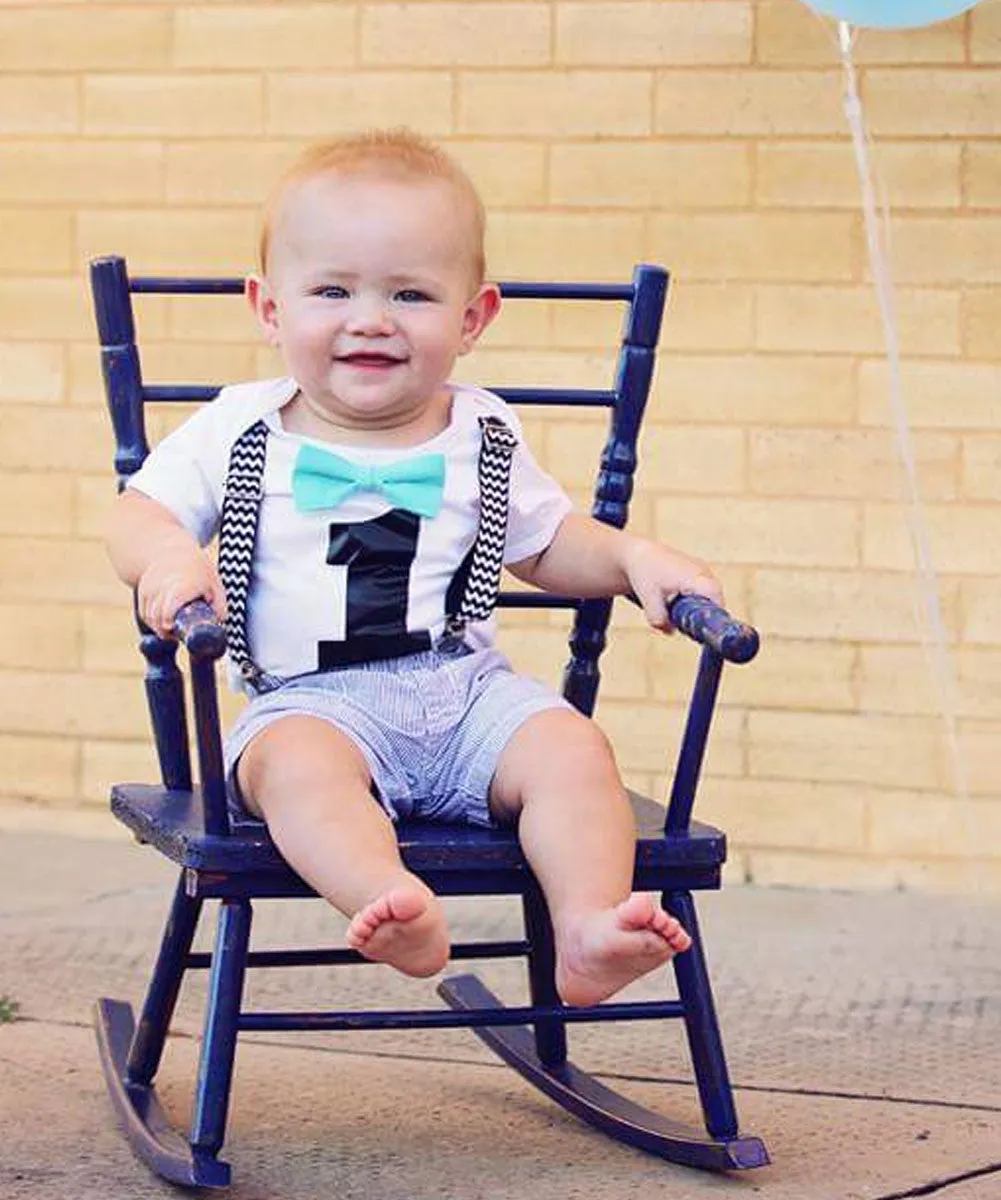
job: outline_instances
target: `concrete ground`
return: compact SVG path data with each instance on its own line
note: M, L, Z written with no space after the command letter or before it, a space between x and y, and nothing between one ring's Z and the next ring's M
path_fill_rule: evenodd
M765 1139L774 1165L752 1172L717 1177L678 1167L616 1144L567 1115L517 1077L466 1031L242 1036L224 1158L234 1166L233 1200L507 1200L757 1198L764 1200L886 1200L933 1195L946 1200L1001 1200L1001 907L968 899L735 887L702 899L701 913L743 1130ZM118 1200L179 1195L135 1160L117 1131L102 1081L90 1020L91 1005L101 994L139 1002L173 883L173 869L154 852L116 835L111 818L71 818L39 828L0 812L0 991L20 1004L20 1019L0 1026L0 1198L6 1200ZM612 1085L672 1116L695 1121L697 1114L680 1028L626 1024L573 1031L573 1058ZM252 972L247 1007L286 1008L437 1004L430 983L400 980L383 967ZM177 1122L186 1122L205 982L200 971L186 988L158 1082L165 1106ZM262 902L255 907L254 944L334 945L344 924L319 902ZM457 936L509 934L516 930L516 913L509 901L449 901ZM481 974L508 1000L523 1000L521 964L484 964ZM646 982L635 994L657 994Z

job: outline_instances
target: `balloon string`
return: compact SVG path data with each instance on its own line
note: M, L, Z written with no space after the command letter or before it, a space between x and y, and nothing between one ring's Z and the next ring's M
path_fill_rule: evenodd
M915 612L925 656L937 690L949 748L956 793L961 800L968 800L969 788L965 760L961 752L958 735L955 676L946 647L947 637L941 610L940 598L923 512L914 449L903 396L894 293L884 246L889 240L889 207L884 195L881 206L877 204L870 153L870 143L865 125L852 53L853 35L847 22L840 21L838 42L845 80L845 105L862 191L867 246L886 344L890 396L898 447L903 468L905 508L923 607L915 600Z

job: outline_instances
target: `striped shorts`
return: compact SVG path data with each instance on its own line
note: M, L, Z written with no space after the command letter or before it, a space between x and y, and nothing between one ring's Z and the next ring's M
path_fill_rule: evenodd
M274 722L291 715L315 717L329 722L353 741L367 760L376 796L393 821L411 817L491 826L487 798L500 755L520 725L534 714L551 709L573 709L561 696L539 681L514 673L507 659L494 648L474 650L464 646L450 652L436 650L294 678L277 689L253 698L228 734L225 749L231 816L236 823L255 822L242 803L235 777L235 764L252 739Z

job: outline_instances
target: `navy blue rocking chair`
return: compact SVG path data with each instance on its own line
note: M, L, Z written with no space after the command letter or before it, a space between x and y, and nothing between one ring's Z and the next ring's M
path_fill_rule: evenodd
M113 1105L132 1148L156 1173L180 1185L222 1187L230 1182L230 1167L221 1158L237 1037L240 1031L470 1027L507 1063L559 1105L617 1139L679 1164L714 1170L758 1167L769 1161L761 1139L740 1133L692 893L720 887L727 842L721 830L691 820L693 804L723 662L748 662L759 648L756 632L704 599L683 596L671 608L676 626L703 646L668 807L633 794L638 830L635 888L657 892L694 937L693 947L672 961L678 999L606 1003L586 1008L564 1008L555 990L552 934L544 901L511 832L419 823L402 824L398 834L404 859L439 895L520 895L525 929L524 940L455 944L451 959L525 957L531 1005L506 1008L472 973L445 978L437 989L447 1008L400 1011L283 1013L244 1011L242 997L246 968L365 962L347 949L250 951L251 903L257 898L310 898L316 894L287 867L266 833L256 828L230 828L225 798L215 667L225 650L225 634L201 600L186 606L177 619L178 640L186 646L199 783L194 781L177 644L140 628L147 694L162 777L158 785L121 784L111 790L111 811L142 841L155 847L179 867L179 879L138 1023L129 1003L101 998L95 1011L101 1061ZM505 297L625 303L626 313L614 387L608 390L495 389L505 399L526 404L604 406L611 414L592 509L595 518L619 527L625 525L637 460L636 441L650 385L668 281L664 269L643 264L624 285L505 283ZM231 294L243 291L243 279L130 278L123 258L96 259L91 274L107 397L117 444L115 467L122 483L139 467L148 451L144 423L145 402L210 400L214 386L146 386L141 377L131 293ZM631 1102L568 1061L567 1026L574 1022L681 1019L686 1030L705 1129L683 1125ZM211 973L191 1126L186 1136L170 1127L153 1086L185 970L207 969ZM502 595L501 604L574 609L563 695L582 712L593 712L612 602L520 592ZM204 901L219 900L214 950L200 955L191 949Z

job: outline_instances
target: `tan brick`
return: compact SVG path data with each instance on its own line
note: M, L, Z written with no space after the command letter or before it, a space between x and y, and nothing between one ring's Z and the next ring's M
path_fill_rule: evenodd
M233 68L261 68L269 71L351 66L356 60L356 36L357 10L354 4L306 3L286 3L279 5L180 6L174 8L174 62L178 67L218 70Z
M84 285L79 278L24 278L0 277L0 326L7 338L37 341L41 338L52 341L93 336L93 319Z
M0 68L10 70L65 70L69 63L77 70L127 69L132 70L156 69L167 66L171 39L171 14L169 9L145 5L118 5L102 11L99 5L76 13L56 4L39 4L30 9L0 11Z
M996 136L1001 128L1001 71L985 69L961 69L936 70L922 67L913 69L872 70L867 73L863 99L866 116L873 136L878 139L889 136L952 137L975 136ZM935 104L927 103L928 96L935 96Z
M839 74L834 71L729 70L669 71L659 72L656 83L654 132L688 137L709 134L740 136L790 136L844 134L844 116L841 104Z
M657 535L672 544L684 543L684 547L708 560L734 563L830 566L854 566L859 558L856 509L853 505L827 501L721 499L675 497L656 502Z
M620 141L596 143L565 143L552 146L551 201L572 207L728 208L746 205L751 195L749 147L739 145L726 145L711 143L679 144L662 141Z
M963 638L965 642L1001 645L1001 581L993 579L979 579L969 578L959 582L963 616Z
M34 202L69 204L79 202L147 203L161 199L163 147L151 142L111 143L47 139L43 142L0 141L0 201L17 203Z
M286 373L284 365L280 355L277 350L267 347L259 347L255 352L254 360L255 364L253 377L261 379L276 378L282 376Z
M616 280L622 276L625 264L635 262L641 256L643 239L642 217L637 214L577 214L500 212L494 215L487 232L487 255L497 276L534 278L565 277Z
M600 662L600 695L607 700L642 700L650 696L647 676L646 655L652 639L644 633L622 630L614 636ZM570 657L566 632L554 629L539 628L529 630L523 629L505 646L516 670L558 688L566 665Z
M854 216L838 214L761 214L655 215L651 222L650 246L653 258L671 263L680 276L706 282L733 279L749 281L848 281L854 276L856 225Z
M748 715L749 775L761 777L900 786L933 791L947 786L948 768L944 737L937 721L922 717L753 710Z
M141 675L144 668L144 661L138 648L140 636L133 618L127 589L122 586L117 606L98 607L90 606L78 610L82 623L82 664L84 671L108 674L124 674L134 677Z
M500 317L487 330L470 357L475 360L481 346L496 349L558 349L575 348L582 345L589 349L598 348L606 351L618 342L618 323L614 327L610 336L583 342L574 342L568 339L555 337L553 331L554 320L553 305L546 302L508 299L504 301Z
M782 637L766 637L757 657L745 667L728 668L723 677L721 696L722 702L753 708L805 709L825 711L851 711L857 708L854 684L856 651L853 646L831 642L790 640Z
M460 360L454 378L474 382L487 387L510 386L533 386L606 388L611 386L614 361L613 355L581 351L562 351L528 350L520 353L516 350L480 348L469 360ZM522 410L523 415L536 410Z
M754 289L749 286L732 283L699 284L682 281L672 287L662 339L663 348L671 350L702 351L737 351L751 348L754 337Z
M70 539L23 537L0 537L0 601L40 601L109 603L121 600L121 586L114 577L103 545L96 541L82 541L77 538Z
M750 433L750 490L761 494L842 498L899 499L904 493L905 478L896 439L890 431L852 430L755 430ZM919 434L912 441L922 496L927 499L955 499L958 494L959 444L956 438L931 434Z
M279 175L291 162L302 145L299 141L286 140L270 142L219 140L169 143L165 147L165 195L168 202L179 205L261 205Z
M11 733L129 737L144 736L148 724L140 685L134 680L68 672L52 673L0 671L0 728Z
M805 4L791 7L780 0L759 0L757 5L756 60L763 64L781 66L826 65L837 58L836 32L832 24L820 19ZM963 22L955 21L902 30L865 29L852 48L852 58L859 65L879 63L942 63L961 62L964 58Z
M87 134L179 137L209 137L259 135L264 131L264 104L263 83L259 76L251 74L175 73L169 74L116 74L87 76L83 81L83 127Z
M642 436L640 451L640 476L645 485L662 493L717 494L739 494L744 491L746 479L746 453L743 433L739 430L680 425L649 424Z
M998 772L998 722L962 720L959 725L958 756L967 781L968 792L972 796L991 796L996 804L1001 802L1001 779Z
M18 74L9 74L0 79L0 135L16 134L67 134L77 131L80 116L77 82L72 76L55 76Z
M972 500L1001 500L1001 436L980 436L962 438L962 495Z
M107 805L112 784L127 782L158 783L160 778L155 751L151 739L141 741L127 740L84 740L81 745L81 798L87 803Z
M411 72L357 71L349 73L301 73L269 76L267 82L267 112L266 131L273 135L313 136L326 137L339 133L355 131L359 125L374 126L405 124L427 135L440 136L452 132L453 84L450 72L415 71Z
M167 308L167 335L176 341L207 344L219 342L245 345L256 345L260 335L246 301L241 295L227 296L192 296L170 297ZM144 337L162 336L144 331ZM146 321L140 320L140 328L144 327Z
M762 143L757 150L756 198L763 206L845 208L858 211L861 204L861 190L855 158L847 141L835 143ZM955 208L961 203L961 146L922 141L918 143L882 143L873 151L873 164L882 184L890 207Z
M564 348L576 347L608 349L618 345L621 339L624 311L624 306L612 303L594 304L567 301L553 303L547 306L549 311L549 325L544 327L547 343ZM541 314L541 305L527 301L521 305L521 312L526 314L529 309ZM512 301L506 305L505 315L514 307L516 302Z
M643 135L650 132L650 104L652 77L648 72L582 70L541 72L537 71L463 73L459 80L458 130L463 133L488 136L537 135L549 138L612 135Z
M251 379L256 377L254 361L255 344L172 342L147 341L142 348L143 378L150 383L174 383L183 382L206 385L214 385Z
M115 481L110 474L99 476L79 476L73 481L75 498L74 507L75 511L74 526L75 531L84 537L100 539L106 536L116 495Z
M726 830L729 840L743 846L758 848L864 851L866 847L866 797L857 789L850 790L839 784L745 779L710 779L705 780L700 792L699 817Z
M865 642L918 643L921 636L916 614L919 601L917 581L910 575L890 575L873 572L815 572L761 569L756 572L752 586L751 619L763 634L775 634L785 637ZM940 580L939 588L945 626L951 638L956 638L958 627L958 592L955 584Z
M964 196L967 203L976 208L1001 208L1001 148L993 144L968 143L965 149Z
M981 62L994 63L1001 62L1001 18L996 5L987 4L977 8L970 16L970 55L973 62Z
M953 857L976 858L990 854L1000 843L993 833L1001 831L1001 805L988 801L960 800L954 797L899 791L877 791L871 795L871 849L877 853L898 857L911 856L930 859Z
M0 604L0 665L7 668L23 668L31 670L73 670L81 665L80 619L78 611L71 605L47 604L5 604Z
M77 773L79 750L77 742L63 737L41 737L19 736L0 733L0 761L4 763L3 780L3 794L8 797L48 801L74 799L77 794Z
M71 478L57 475L5 471L0 477L0 534L49 535L68 534L72 532L73 482Z
M619 0L615 3L557 3L556 8L556 62L568 65L666 65L687 66L749 63L752 51L752 4L746 0L726 0L708 5L697 0L678 0L670 4Z
M751 850L747 856L747 881L763 887L784 887L861 890L885 890L898 888L901 883L901 863L871 856L830 853L816 853L810 850L794 851Z
M963 350L968 356L990 360L1001 360L1001 347L997 334L1001 318L1001 286L964 289L961 304L962 336Z
M105 210L83 211L77 219L79 255L89 259L112 249L128 258L133 273L180 272L237 272L252 269L256 249L258 222L256 214L250 211L197 209L187 211L168 210Z
M537 67L550 62L551 19L549 6L538 3L476 3L403 3L390 6L365 6L362 11L361 38L361 62L367 65L416 67L421 66Z
M462 165L470 175L488 209L543 205L546 198L546 169L547 150L544 144L524 142L444 140L445 147Z
M927 538L932 566L936 571L989 575L997 573L997 540L999 513L996 507L953 506L924 504L916 517ZM915 565L910 536L911 511L903 506L867 504L864 509L862 543L864 564L883 569L913 570Z
M0 467L24 470L43 468L50 472L82 470L97 472L109 465L112 445L107 421L102 414L48 406L36 411L28 407L18 408L9 406L0 410Z
M596 715L598 723L608 736L615 750L617 760L623 770L659 772L672 767L681 738L687 708L600 699ZM706 754L704 769L707 775L739 776L742 772L743 713L736 710L720 710L716 715Z
M899 882L898 886L930 893L947 894L957 894L987 898L1001 894L1001 870L995 858L927 861L923 860L893 860Z
M979 214L971 217L911 217L906 215L895 217L892 236L894 278L902 284L930 284L995 283L1001 276L1001 218ZM1001 103L1001 88L998 96Z
M927 647L873 646L861 648L859 682L861 707L865 710L896 713L924 714L943 718L968 717L1001 718L1001 653L983 648L939 647L930 640Z
M68 347L68 360L66 376L66 398L69 404L99 408L104 412L105 400L98 346L93 338L90 344L73 344Z
M883 352L885 342L875 294L870 287L795 286L787 285L758 286L757 333L758 345L765 350L872 354ZM933 290L900 290L897 295L897 330L902 352L906 354L956 354L959 348L959 298L954 292Z
M0 225L0 268L6 274L30 273L35 274L51 274L65 272L73 267L73 218L68 212L49 209L29 209L5 207Z
M65 383L64 353L61 346L52 344L0 342L0 404L11 403L16 405L55 404L61 400Z
M913 429L963 429L988 430L1001 428L997 400L1001 387L1001 367L969 361L953 362L915 361L902 363L900 367L901 393L905 403L908 422ZM867 361L862 363L859 376L860 419L863 424L889 426L896 423L891 401L888 369L884 361Z

